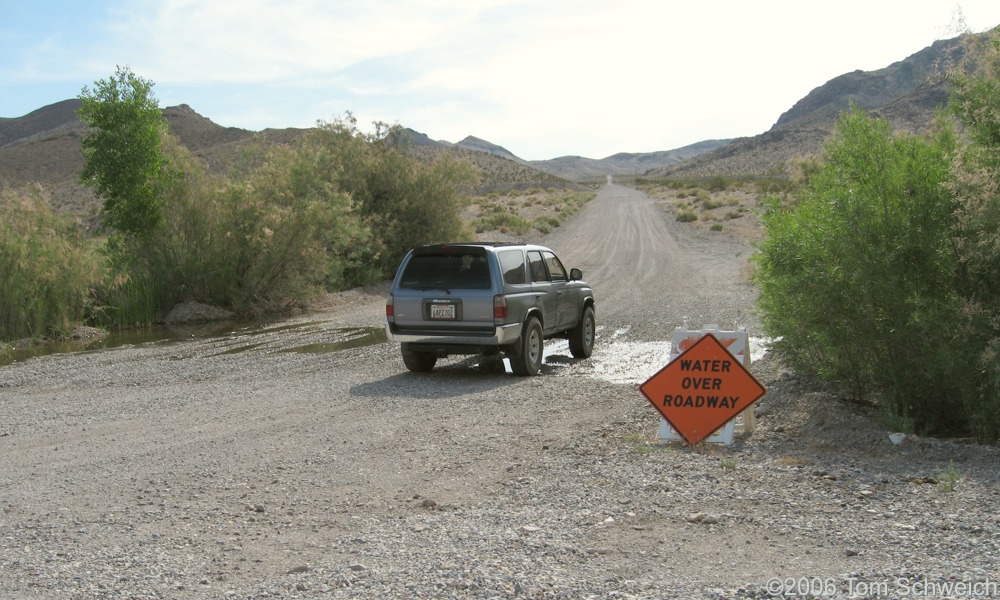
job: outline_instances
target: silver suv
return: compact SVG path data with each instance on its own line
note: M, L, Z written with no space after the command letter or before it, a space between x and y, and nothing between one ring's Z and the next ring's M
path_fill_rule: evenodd
M519 375L538 374L542 363L544 338L567 337L573 357L586 358L592 354L595 337L595 311L593 291L583 280L580 269L567 270L553 251L543 246L524 244L463 243L433 245L415 248L406 255L396 273L386 305L386 330L389 340L401 343L401 353L405 367L414 372L430 372L438 359L453 354L504 354L510 361L512 370Z

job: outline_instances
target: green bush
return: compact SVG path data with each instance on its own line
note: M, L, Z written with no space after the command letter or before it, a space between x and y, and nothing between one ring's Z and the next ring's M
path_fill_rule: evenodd
M364 224L377 236L379 250L372 260L383 276L390 277L409 248L428 243L453 241L471 236L461 219L464 200L460 190L470 187L477 177L470 164L445 155L430 163L420 162L406 153L406 135L401 126L377 123L375 133L363 134L358 131L355 120L350 115L345 119L323 124L304 141L322 153L322 160L333 188L349 195Z
M721 199L716 199L712 197L708 197L702 201L702 210L713 210L721 207L726 205L725 201Z
M734 183L732 179L720 176L715 176L708 178L704 185L709 191L714 192L724 191L730 188Z
M963 369L975 377L975 393L967 400L966 410L972 417L973 431L980 439L1000 439L1000 301L1000 178L1000 28L995 28L989 35L967 37L967 63L952 79L952 94L949 107L961 122L970 142L957 153L953 171L954 177L951 188L959 203L956 215L957 224L952 242L958 256L961 276L956 286L961 296L964 325L960 343L971 350Z
M80 96L81 106L79 113L81 120L89 126L82 140L85 164L80 176L82 182L93 189L98 196L104 199L104 224L125 235L143 235L159 223L162 217L159 204L160 188L166 174L164 157L161 148L161 138L169 126L152 93L153 83L133 74L128 67L118 67L116 74L108 79L95 81L94 90L84 88Z
M506 212L497 212L480 218L474 221L473 225L477 233L492 231L512 232L518 235L523 235L529 231L532 227L532 223L521 217L515 214Z
M41 191L0 193L0 339L63 334L86 318L96 324L124 327L148 325L165 315L177 302L192 300L220 305L246 314L281 310L323 292L369 283L391 275L402 255L413 246L468 237L460 214L469 201L459 192L475 179L470 164L447 158L422 163L408 154L400 127L377 124L375 134L360 134L352 117L322 126L296 143L270 148L251 146L251 155L229 178L212 174L166 131L150 126L159 139L148 146L156 155L156 175L137 182L115 179L114 159L91 160L88 169L122 185L115 198L129 196L130 186L146 185L141 205L123 201L106 205L105 216L115 230L102 249L101 241L83 236L73 222L50 212ZM93 111L118 115L113 90L130 82L130 72L108 82L99 82L101 94L86 99ZM111 152L128 119L107 118L93 125L101 129L100 148ZM532 224L500 208L498 226L526 232ZM145 93L143 111L159 114L145 81L137 80Z
M945 132L933 139L893 135L887 123L855 110L843 116L826 148L826 160L797 203L786 210L775 197L767 201L763 220L767 235L756 257L756 283L761 287L758 305L767 334L779 340L775 347L795 369L846 384L858 398L874 392L891 415L909 418L921 431L951 433L968 429L964 404L969 398L967 357L956 334L962 303L954 287L957 265L950 236L955 202L943 185L948 179L953 137Z
M178 302L194 300L228 307L245 314L278 310L327 290L365 282L358 274L368 267L374 253L372 237L352 208L349 196L337 190L326 168L326 156L320 148L308 145L275 148L264 165L240 183L213 177L172 139L168 157L180 175L173 179L162 200L163 222L144 238L116 237L108 245L117 275L102 299L108 321L127 326L154 321Z
M71 219L53 212L41 187L16 190L0 188L0 312L0 340L16 340L21 338L60 337L70 333L87 315L91 288L100 280L102 262L97 244L86 237Z
M676 221L681 222L692 222L698 220L698 214L692 210L687 208L683 208L678 211L676 217Z

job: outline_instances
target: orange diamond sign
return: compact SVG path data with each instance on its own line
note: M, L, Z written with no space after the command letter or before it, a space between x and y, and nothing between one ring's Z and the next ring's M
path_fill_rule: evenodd
M689 444L694 445L700 442L763 396L766 390L726 348L712 334L704 336L640 386L640 390L650 403Z

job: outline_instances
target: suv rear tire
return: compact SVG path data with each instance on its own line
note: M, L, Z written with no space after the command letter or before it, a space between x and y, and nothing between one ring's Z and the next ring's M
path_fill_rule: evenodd
M523 329L520 341L520 351L519 356L510 358L512 371L517 375L526 376L536 375L540 371L543 355L543 337L541 325L536 318L530 318Z
M595 314L593 308L588 305L584 310L579 322L569 333L569 345L572 356L579 359L589 358L592 353L594 345L596 330Z
M436 363L437 357L433 352L414 351L409 343L403 343L401 346L401 353L404 364L411 372L430 372Z

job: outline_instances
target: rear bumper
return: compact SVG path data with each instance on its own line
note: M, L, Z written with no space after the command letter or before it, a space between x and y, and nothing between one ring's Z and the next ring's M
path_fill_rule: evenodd
M388 340L401 343L423 344L433 346L461 346L480 347L503 346L517 341L521 335L522 324L517 323L494 327L492 331L480 333L463 332L447 333L436 331L428 331L412 330L400 331L396 324L388 323L385 328Z

